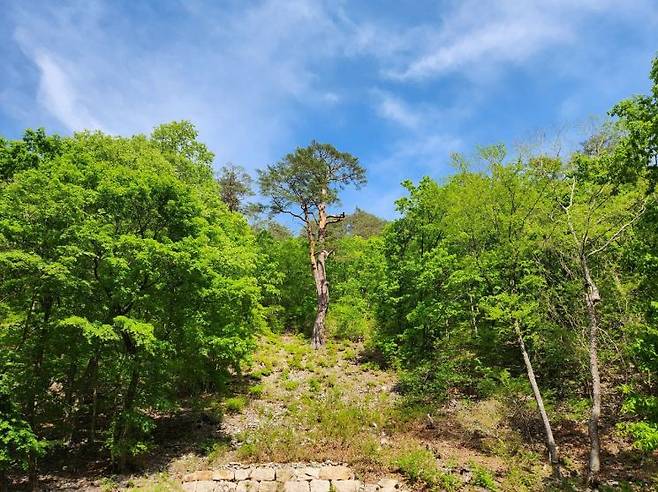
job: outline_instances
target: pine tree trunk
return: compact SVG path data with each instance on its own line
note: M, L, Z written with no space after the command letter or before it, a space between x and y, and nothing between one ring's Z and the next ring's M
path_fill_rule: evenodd
M312 346L316 349L322 346L325 341L325 321L329 304L329 286L327 280L325 267L327 255L327 251L321 251L318 255L314 269L314 277L317 294L317 307L316 316L313 328L312 337Z
M589 358L592 387L592 398L591 413L588 428L590 440L590 448L589 467L587 480L589 487L593 490L598 490L600 467L600 450L599 423L601 412L601 390L597 348L598 324L596 306L600 299L600 295L597 286L592 280L586 256L582 254L581 263L585 284L585 293L589 322Z
M553 474L556 479L559 479L561 475L560 470L560 466L557 448L548 416L545 410L542 396L536 380L532 364L526 349L521 332L517 322L515 326L519 344L523 357L526 368L528 378L531 385L536 402L543 424L546 436L546 442L549 454L549 460L553 470Z
M312 345L315 350L319 348L325 343L325 321L329 305L329 285L327 281L326 270L326 261L330 253L325 248L326 229L328 224L328 218L326 209L326 205L323 200L318 206L317 230L314 234L307 218L306 230L309 243L310 260L316 289L317 299L317 307L315 320L312 333ZM327 190L322 190L323 199L326 196Z

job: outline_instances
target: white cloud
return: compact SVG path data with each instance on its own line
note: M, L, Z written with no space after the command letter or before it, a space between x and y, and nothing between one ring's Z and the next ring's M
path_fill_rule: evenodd
M45 53L36 53L33 58L41 73L39 84L38 100L44 107L54 115L70 130L91 129L103 129L87 109L77 98L77 94L66 74L54 59Z
M329 91L329 92L324 93L321 98L322 100L323 101L329 104L336 104L340 102L341 98L337 93Z
M580 31L584 22L592 20L596 14L605 13L621 17L656 17L656 9L648 0L631 0L627 2L615 2L611 0L586 0L582 1L562 0L529 0L521 2L514 0L483 1L479 0L463 0L442 13L441 22L432 29L429 35L425 30L422 37L412 40L419 49L412 50L406 60L396 66L384 68L386 75L400 81L415 81L439 77L456 72L468 75L477 74L492 67L502 68L507 64L520 64L550 48L570 46L579 49Z
M67 129L102 128L112 133L125 134L150 131L154 125L175 119L190 119L198 126L201 136L218 155L218 164L231 160L253 169L270 162L289 149L299 105L333 107L342 97L317 76L317 66L343 52L344 36L339 25L321 2L302 0L285 3L267 0L249 5L238 3L231 8L211 2L185 3L185 12L177 12L178 18L163 29L160 8L136 5L131 16L117 10L110 3L79 1L64 5L44 3L39 8L18 4L10 12L14 27L13 40L38 70L38 92L35 97L43 112L55 118ZM24 91L27 81L21 80L3 88L3 99Z
M379 90L373 90L376 101L376 112L382 117L405 127L414 128L420 123L422 116L418 111L413 109L401 99L390 93Z

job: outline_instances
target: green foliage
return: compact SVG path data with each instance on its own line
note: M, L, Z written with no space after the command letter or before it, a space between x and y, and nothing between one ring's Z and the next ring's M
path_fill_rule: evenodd
M299 215L312 213L319 203L330 205L338 201L338 194L344 187L352 184L359 186L365 183L365 170L359 163L357 158L347 153L339 151L329 144L323 144L313 141L309 146L297 149L284 157L281 161L259 172L259 181L261 194L270 198L270 208L273 213L290 213L294 210L300 209Z
M472 465L473 480L473 484L484 488L490 491L496 491L497 487L496 482L491 472L485 468L476 464Z
M246 208L243 202L245 197L253 195L251 187L252 179L242 166L228 165L222 167L218 174L217 181L220 187L220 195L222 200L232 212L245 211Z
M626 398L622 407L622 411L638 420L635 421L620 423L619 427L632 437L637 448L649 454L658 448L658 397L655 392L656 380L658 373L658 329L650 327L643 327L634 342L630 347L631 354L635 357L641 377L633 384L626 384L622 386L622 391Z
M2 370L21 383L12 395L17 410L28 418L12 420L12 429L23 429L11 439L15 454L36 446L28 437L30 431L40 439L103 439L118 464L146 451L154 412L174 408L179 397L220 386L253 348L253 334L261 325L260 289L256 276L258 257L255 240L244 218L228 212L220 200L210 169L212 154L196 139L196 131L188 122L159 126L150 137L117 138L97 133L81 133L69 138L47 137L41 132L27 132L22 142L3 142L0 163L4 178L0 185L0 294L1 300L0 342ZM54 421L63 422L55 428L44 424Z
M345 295L332 305L327 321L329 328L329 332L339 339L348 339L354 341L367 338L372 333L373 327L373 322L362 298L352 298Z
M236 397L227 398L224 403L225 408L227 413L238 413L242 412L248 403L247 399L243 396L234 396Z
M379 217L357 207L353 213L346 215L345 219L340 224L340 230L334 234L340 236L358 236L365 239L380 236L387 222Z
M417 447L402 451L393 462L400 472L412 482L418 482L422 483L430 490L436 490L455 491L461 489L462 483L458 476L443 472L438 469L436 458L432 452L426 449Z
M271 232L262 230L258 232L257 240L260 253L259 266L259 277L260 283L263 287L263 304L265 308L267 323L273 331L278 332L285 330L304 333L308 333L312 325L316 307L315 290L308 260L307 244L304 239L291 237L275 238Z
M17 468L25 471L28 467L30 456L40 456L45 450L44 443L37 438L28 422L22 418L16 404L11 399L11 395L5 377L0 377L0 472L4 473L13 468Z

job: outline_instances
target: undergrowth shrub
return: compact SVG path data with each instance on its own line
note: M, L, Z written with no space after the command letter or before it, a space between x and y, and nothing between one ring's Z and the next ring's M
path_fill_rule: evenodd
M225 408L227 413L238 413L242 411L246 407L247 403L247 399L243 396L234 396L236 397L227 398L224 403Z
M344 296L334 303L332 305L327 318L327 329L332 336L339 339L345 339L355 341L368 339L371 335L374 329L374 321L370 313L367 305L364 299L350 296Z

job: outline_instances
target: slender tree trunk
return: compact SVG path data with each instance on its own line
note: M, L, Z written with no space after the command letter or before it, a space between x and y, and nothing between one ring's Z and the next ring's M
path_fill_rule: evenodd
M92 398L92 404L97 390L97 379L100 354L100 349L95 349L88 362L85 369L78 382L75 400L76 409L72 416L71 421L72 428L71 433L71 440L78 443L82 424L83 422L82 415L87 402ZM92 422L90 429L89 443L94 441L92 428L94 426L93 419L93 412L94 408L92 408Z
M560 470L560 466L558 452L549 419L545 409L542 396L536 380L532 364L526 349L520 328L517 321L515 327L519 345L521 350L526 368L528 378L531 385L538 409L543 423L546 436L546 442L549 454L549 460L553 470L553 474L555 478L559 479L561 475Z
M589 322L589 358L592 386L592 398L591 413L588 428L590 440L590 448L589 467L587 480L589 487L593 490L598 490L600 467L600 450L599 423L601 412L601 390L597 348L598 324L596 306L600 299L599 291L591 276L587 260L587 256L583 254L580 259L585 283L585 293Z
M89 433L89 443L93 445L96 439L96 432L97 410L98 403L97 398L97 390L96 386L94 386L92 398L92 412Z
M317 292L317 306L316 317L313 328L312 337L312 346L316 349L323 345L325 341L325 321L329 303L329 285L327 281L325 268L327 252L323 250L317 256L313 273Z
M317 311L312 333L312 345L315 350L319 348L325 343L325 321L329 305L329 286L326 274L326 263L329 253L325 248L326 229L328 224L328 219L325 202L321 202L318 206L317 230L314 235L307 218L306 230L309 243L309 249L312 271L316 288L317 300ZM326 190L322 190L322 197L326 196Z
M133 409L137 393L139 378L139 368L135 365L131 373L131 377L124 400L122 412L119 418L120 422L116 427L115 442L120 442L121 450L119 458L119 467L120 471L125 471L128 460L128 452L126 448L126 444L131 436L131 424L128 415ZM135 360L134 364L138 364Z
M36 415L39 395L37 391L42 389L43 363L45 356L46 338L51 315L53 300L50 296L45 296L42 300L42 305L44 312L42 326L37 338L36 355L33 363L34 381L29 400L28 421L34 433L36 431ZM33 450L29 452L28 463L28 473L30 488L35 491L38 490L38 481L37 458L36 454Z

